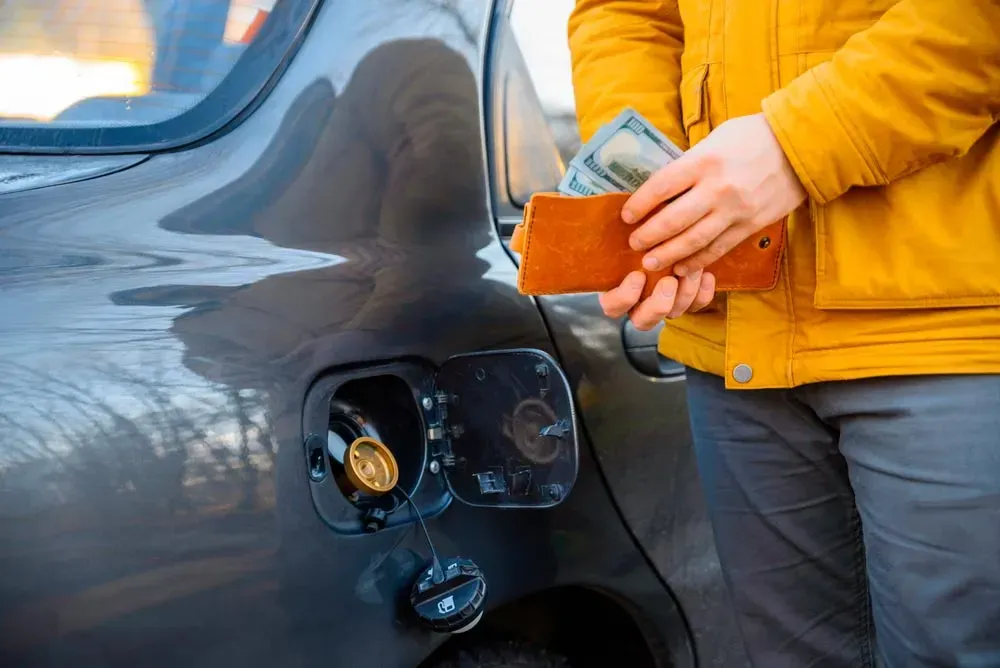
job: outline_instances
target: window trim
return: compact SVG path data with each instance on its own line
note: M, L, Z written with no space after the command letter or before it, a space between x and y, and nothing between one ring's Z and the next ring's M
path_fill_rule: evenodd
M513 202L507 185L507 175L506 152L503 148L506 125L502 109L497 109L498 100L503 100L497 90L497 63L500 44L499 34L503 22L507 21L512 5L511 0L493 0L493 6L488 15L488 22L481 66L483 128L485 129L485 152L489 192L495 220L504 219L513 220L524 209ZM508 225L498 230L502 238L507 239L514 230Z
M493 9L490 14L481 66L483 122L491 206L500 237L505 240L510 237L517 222L521 220L527 202L521 202L511 187L509 158L507 148L508 119L505 107L505 99L509 83L500 62L500 50L502 46L501 31L512 29L510 19L516 0L493 0ZM548 131L553 132L547 116ZM529 82L534 86L534 81L529 78ZM539 110L544 114L544 107ZM528 67L526 59L523 64Z
M240 57L233 68L214 89L192 108L174 117L158 123L130 126L69 128L37 124L23 125L0 123L0 154L88 155L161 152L187 146L230 131L247 117L275 86L304 40L323 0L286 0L277 4L258 36Z

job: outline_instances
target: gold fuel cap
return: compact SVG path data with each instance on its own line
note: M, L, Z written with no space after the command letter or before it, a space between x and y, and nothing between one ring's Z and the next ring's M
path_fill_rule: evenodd
M345 468L348 479L362 493L377 495L385 494L393 489L398 481L398 468L396 460L387 446L375 439L368 437L360 437L349 446L345 459Z

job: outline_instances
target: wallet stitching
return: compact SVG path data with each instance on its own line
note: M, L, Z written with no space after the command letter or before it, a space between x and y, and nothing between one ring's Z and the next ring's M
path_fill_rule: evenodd
M755 290L766 290L773 289L777 283L780 272L781 258L785 243L786 218L782 225L777 247L774 252L775 256L771 264L771 273L768 286L763 287L751 286L745 280L721 291L725 292L746 289ZM533 223L537 210L537 206L531 206L528 218L525 222L524 249L522 256L522 262L518 285L520 291L524 292L525 287L529 280L528 273L530 267L529 258L533 228ZM580 291L572 286L558 290L539 286L532 291L538 294L548 294L552 295L576 293Z
M785 225L783 222L782 227L782 234L779 240L778 246L775 250L775 256L771 266L771 272L770 283L766 289L772 289L776 284L780 272L781 256L785 242L784 235ZM738 290L748 288L746 281L734 285L728 290Z
M531 245L533 226L532 224L537 210L537 206L531 206L529 217L525 224L524 241L524 252L522 258L522 263L523 271L520 278L519 287L523 293L524 287L528 280L528 271L530 267L529 260L529 254Z
M788 223L784 222L781 225L781 235L779 238L779 246L775 251L775 257L772 263L772 269L770 281L770 287L773 288L777 283L779 277L783 252L785 244L786 224Z
M532 206L529 215L528 219L525 224L524 252L522 255L522 270L519 277L519 290L523 293L526 284L528 283L528 271L530 267L529 259L529 254L533 230L534 226L533 223L537 210L538 206ZM576 294L580 292L578 288L571 286L563 289L555 290L543 286L539 286L531 291L537 294L557 295L564 294Z
M519 278L519 290L523 292L526 284L528 283L528 271L530 267L529 259L529 255L534 225L533 223L537 210L538 206L532 206L530 212L528 219L525 223L524 248L524 252L522 255L522 271ZM537 294L557 295L562 294L574 294L580 291L572 286L565 289L555 290L540 285L538 288L531 290Z

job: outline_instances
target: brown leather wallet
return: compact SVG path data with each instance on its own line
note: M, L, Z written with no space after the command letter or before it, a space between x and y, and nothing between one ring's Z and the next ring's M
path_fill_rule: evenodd
M641 262L645 252L631 250L628 241L636 226L623 223L620 214L629 193L613 193L584 197L572 197L554 193L538 193L533 195L523 214L523 221L515 229L509 247L522 256L518 273L518 289L524 295L534 295L602 292L616 287L633 270L643 270L647 277L644 296L648 296L661 277L670 275L672 268L651 273L642 269ZM716 277L718 291L760 291L772 289L777 283L784 244L786 218L753 235L708 268Z

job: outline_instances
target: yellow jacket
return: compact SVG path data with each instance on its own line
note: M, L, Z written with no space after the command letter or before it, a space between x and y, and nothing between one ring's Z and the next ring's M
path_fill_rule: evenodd
M720 296L711 310L669 322L659 343L663 354L701 370L724 376L730 388L790 387L806 383L887 375L938 373L1000 373L1000 91L1000 0L579 0L568 24L578 115L584 141L625 106L632 105L682 147L696 143L726 119L763 111L810 197L789 219L787 250L778 287L765 293L738 292Z

